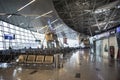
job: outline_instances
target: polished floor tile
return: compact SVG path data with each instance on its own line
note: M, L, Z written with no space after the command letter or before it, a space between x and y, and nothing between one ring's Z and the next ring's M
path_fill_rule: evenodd
M61 62L62 66L59 68L49 68L50 66L47 66L48 68L42 67L41 66L37 67L30 67L30 65L27 66L29 67L14 66L14 65L7 67L7 64L0 64L0 80L120 80L120 75L119 77L120 71L120 63L117 62L112 60L104 59L98 56L97 57L92 55L93 54L89 54L89 50L80 50L66 54L63 55L63 61Z

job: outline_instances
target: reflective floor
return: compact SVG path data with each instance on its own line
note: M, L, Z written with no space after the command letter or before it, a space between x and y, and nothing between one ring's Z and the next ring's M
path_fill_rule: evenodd
M117 62L112 60L104 59L100 57L96 57L96 59L91 53L90 55L89 50L80 50L78 51L66 54L63 58L64 58L63 63L63 67L59 68L52 68L48 69L44 68L43 69L39 67L35 68L28 68L17 66L15 66L7 67L7 64L1 64L0 67L4 67L5 68L0 68L0 80L120 80L120 75L119 77L120 71L120 63Z

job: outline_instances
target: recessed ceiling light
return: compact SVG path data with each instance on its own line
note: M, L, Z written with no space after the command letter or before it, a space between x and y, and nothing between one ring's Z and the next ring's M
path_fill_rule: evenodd
M20 25L23 25L25 23L20 23Z
M34 2L36 1L34 0L31 1L17 10L18 11L20 11Z
M8 15L7 18L9 18L13 15Z
M41 17L45 16L53 12L52 10L39 16L34 19L37 19Z
M57 19L53 21L50 23L52 24L54 23L59 20Z

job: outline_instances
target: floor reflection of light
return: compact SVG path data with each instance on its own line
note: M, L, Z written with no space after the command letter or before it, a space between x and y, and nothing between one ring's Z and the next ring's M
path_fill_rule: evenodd
M66 72L67 72L67 69L63 68L63 71Z
M87 63L89 61L89 57L87 57L86 59Z
M79 52L82 56L84 54L84 50L80 50Z
M17 72L16 68L13 72L13 77L15 77Z
M101 76L103 75L98 74L98 79L103 80L105 79Z
M2 75L1 77L0 75L0 80L4 80Z
M93 61L93 60L95 57L94 58L93 54L90 55L90 60Z
M16 62L19 62L19 59L16 59Z
M100 57L98 57L98 61L101 62L102 61Z
M76 61L78 65L80 62L80 56L78 52L76 55L77 58Z
M21 80L23 79L17 78L17 80Z
M16 70L21 71L22 71L22 68L20 67Z
M21 72L23 70L21 69L23 68L19 67L15 69L14 68L13 76L15 77L17 73L17 72Z

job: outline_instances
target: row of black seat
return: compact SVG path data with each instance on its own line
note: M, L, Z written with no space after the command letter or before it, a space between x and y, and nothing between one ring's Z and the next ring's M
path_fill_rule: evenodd
M6 50L0 51L0 54L22 54L26 53L31 54L50 54L63 53L68 53L72 51L72 50L76 50L76 48L73 48L68 47L64 48L58 48L60 49L56 48L52 48L50 49L48 48L44 49L38 48L34 49L30 48L32 49L22 49L16 50L12 49L10 50Z
M0 62L7 62L8 63L14 61L12 60L16 60L14 59L18 56L17 55L9 54L3 54L5 55L1 54L0 55Z

